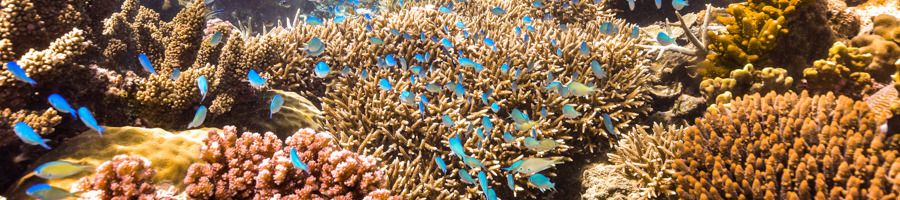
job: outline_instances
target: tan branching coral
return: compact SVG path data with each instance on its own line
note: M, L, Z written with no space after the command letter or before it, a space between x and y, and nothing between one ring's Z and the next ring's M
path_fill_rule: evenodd
M336 146L331 135L327 133L317 133L310 129L302 129L282 142L272 133L261 134L247 132L238 137L235 127L228 126L223 132L209 131L205 146L201 149L201 157L207 163L196 163L191 166L184 183L188 184L185 192L188 197L200 199L242 198L266 199L271 198L328 199L356 199L365 198L385 199L392 198L389 191L384 190L388 183L385 177L385 172L374 157L361 156ZM309 173L292 165L290 151L293 147L297 150L299 159L308 166Z
M888 135L876 128L886 120L870 110L865 102L853 100L845 96L837 97L830 93L818 96L810 96L807 91L800 94L790 92L779 96L773 92L764 96L757 94L737 98L729 104L711 106L703 117L695 120L696 124L686 129L682 138L684 143L677 145L674 165L676 186L675 190L679 198L692 199L722 199L726 198L749 199L822 199L827 198L866 199L896 199L900 193L896 177L900 160L896 159L898 151Z
M808 89L820 93L825 93L829 91L853 96L865 93L873 89L871 84L875 83L870 74L865 71L866 66L871 62L872 58L871 54L864 54L860 52L859 48L849 47L841 42L836 42L829 50L829 56L828 58L815 61L812 67L804 69L803 73Z
M787 70L780 68L767 67L760 70L754 68L753 64L747 64L741 69L732 70L729 77L723 78L712 78L703 80L700 84L701 94L705 96L708 101L719 103L727 103L727 99L734 95L740 95L756 93L763 93L771 91L782 92L788 91L792 87L794 82L793 78L789 76Z
M671 164L677 159L676 154L676 147L681 131L673 126L664 126L660 124L654 124L650 133L641 128L637 128L629 134L625 134L619 142L615 152L607 154L609 157L609 161L616 165L617 171L632 179L639 180L639 190L644 198L655 198L675 195L674 184L674 171Z
M153 178L156 172L151 167L151 163L146 159L138 156L118 155L108 161L103 163L96 168L96 173L92 176L82 178L76 187L78 191L86 192L81 197L86 198L109 199L154 199L157 190L154 185Z
M108 16L115 8L116 1L108 0L65 1L53 0L10 0L0 2L0 25L0 39L11 48L0 50L0 54L9 57L19 56L33 48L43 48L55 39L65 34L74 28L87 29L88 31L97 26L102 19Z

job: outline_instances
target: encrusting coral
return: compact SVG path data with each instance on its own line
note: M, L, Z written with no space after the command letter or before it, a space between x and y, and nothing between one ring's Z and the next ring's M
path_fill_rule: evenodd
M747 64L741 69L732 70L728 77L722 78L714 78L706 79L700 82L701 94L705 96L709 102L722 103L726 103L731 96L756 93L765 93L770 91L783 92L790 90L794 82L793 78L789 76L787 70L780 68L767 67L760 70L756 69L752 64Z
M874 18L874 27L871 34L863 34L853 38L850 44L855 47L859 48L860 53L864 53L871 54L872 60L869 64L865 66L865 71L871 75L874 80L881 82L888 82L890 78L889 76L894 73L896 69L892 66L895 60L900 59L900 20L890 15L882 14Z
M696 124L686 129L681 137L684 142L673 149L676 159L672 166L675 170L675 191L679 198L692 199L721 199L725 198L752 199L810 199L814 198L897 199L899 192L897 178L900 173L900 160L896 159L898 152L891 137L876 128L886 120L870 110L865 102L853 100L845 96L837 97L830 93L811 97L808 92L777 94L773 92L766 95L754 94L735 99L729 104L711 106L703 117L695 120Z
M267 199L272 198L323 199L358 199L362 198L385 199L392 198L389 190L385 188L388 183L384 171L375 158L356 154L338 147L329 133L317 133L310 129L302 129L283 141L270 132L263 135L247 132L238 136L235 127L227 126L222 132L209 131L205 146L201 150L201 157L206 163L196 163L191 166L184 182L188 185L185 192L189 198L206 199L241 198ZM289 154L291 149L296 149L299 160L308 166L308 172L293 165Z
M153 177L156 173L151 167L151 163L145 158L135 156L119 155L112 158L112 160L105 162L97 167L94 175L82 179L78 186L74 186L80 191L86 192L80 196L83 198L112 199L154 199L156 190L153 181Z
M674 183L674 171L671 164L677 159L676 155L678 140L680 134L680 130L671 125L667 127L660 124L654 124L650 133L641 128L635 128L635 131L624 135L622 140L620 140L615 152L607 154L609 157L609 161L615 165L616 171L633 180L637 180L638 184L637 189L643 197L648 199L660 197L675 196Z

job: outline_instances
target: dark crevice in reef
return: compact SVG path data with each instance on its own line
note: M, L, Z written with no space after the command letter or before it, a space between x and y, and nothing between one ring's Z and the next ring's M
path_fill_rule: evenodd
M662 0L662 9L657 9L657 8L653 0L635 0L635 7L633 11L629 10L628 4L626 0L610 0L609 4L611 4L613 9L618 9L619 11L615 17L624 19L630 23L635 23L641 26L646 26L667 19L672 22L676 21L675 11L672 7L672 0ZM739 0L705 0L701 1L687 0L689 5L680 11L681 14L698 12L704 10L706 3L716 7L726 7L730 4L745 1Z

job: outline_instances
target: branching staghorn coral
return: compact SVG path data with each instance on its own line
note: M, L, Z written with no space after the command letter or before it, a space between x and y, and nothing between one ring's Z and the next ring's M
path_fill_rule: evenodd
M389 15L377 16L370 22L354 19L339 25L326 24L324 30L342 30L327 32L298 27L303 32L314 33L326 43L328 48L321 58L333 66L349 66L353 69L349 75L335 75L322 101L326 129L335 134L343 146L362 154L378 156L390 162L388 174L394 182L392 191L400 191L403 198L476 198L480 190L477 186L463 184L455 174L464 164L450 155L447 140L457 134L461 135L466 151L484 164L489 176L489 184L502 196L513 196L503 183L504 173L498 168L505 167L521 158L573 155L577 152L566 152L571 144L584 145L583 152L598 151L614 136L609 135L603 125L601 114L609 113L617 129L632 127L635 119L649 111L647 91L649 75L642 71L643 60L639 60L638 51L627 35L606 36L598 31L602 21L612 21L617 28L628 27L618 20L602 19L582 25L572 25L568 31L558 30L556 24L538 20L533 24L535 31L521 30L530 37L528 44L523 44L522 35L515 35L515 26L522 26L520 19L493 15L484 8L478 15L470 17L424 8L414 8ZM517 130L507 114L514 108L520 109L537 121L536 132L539 138L550 138L565 144L547 152L536 154L518 143L504 143L501 137L506 130L520 138L530 134L529 130ZM553 89L543 89L553 81L567 83L577 71L579 82L596 86L596 91L585 97L562 97ZM466 91L464 97L457 97L450 91L427 92L424 86L430 83L441 84L462 82ZM471 35L482 29L496 42L498 52L484 45L480 37L465 38L455 24L458 20L464 22ZM412 92L414 100L425 94L428 100L423 117L418 107L401 101L399 97L403 90ZM374 66L389 54L407 60L407 68L401 66L383 68ZM494 126L493 130L484 132L486 139L481 139L467 127L483 128L482 119L486 115ZM597 79L590 68L590 60L601 62L607 73L604 79ZM582 115L573 119L562 117L562 107L567 104L573 105ZM462 66L457 63L463 56L483 65L485 69L479 72L472 67ZM446 175L434 164L434 156L441 156L449 164ZM417 36L424 32L426 39L407 39L390 33L391 29ZM454 48L446 52L438 42L431 41L431 37L451 40ZM415 84L410 79L412 65L421 66L424 76L416 75ZM589 56L579 55L579 46L583 40L593 52ZM378 85L381 78L391 82L393 90L384 92ZM441 125L442 115L448 115L456 125L451 128ZM430 54L431 58L424 62L413 59L414 54ZM547 38L556 38L562 56L556 56L556 49ZM481 92L493 90L485 105L481 101ZM535 188L524 192L517 188L517 196L533 196ZM519 175L515 180L520 188L525 187L525 177ZM383 39L385 44L371 44L368 37ZM497 102L501 109L496 113L490 110L491 102ZM368 32L363 28L368 22L376 31ZM506 72L500 69L505 62L510 67ZM544 108L549 112L547 118L540 115ZM524 9L520 7L506 7L507 11ZM448 26L449 34L436 27ZM340 54L344 48L356 54ZM366 70L367 77L361 77L362 68ZM518 80L515 75L517 70L521 71ZM554 80L546 80L551 72ZM454 12L475 12L463 9Z
M667 127L660 124L654 124L650 133L641 128L636 128L631 132L623 136L624 139L620 141L614 153L608 153L609 161L616 165L616 171L631 179L636 179L640 186L639 190L643 198L652 198L672 196L675 195L674 186L674 171L671 164L677 159L675 151L681 131L671 125Z
M155 199L157 188L155 188L153 178L156 172L151 167L151 163L146 159L138 156L118 155L108 161L103 163L96 168L96 173L92 176L82 178L76 187L78 191L86 192L80 196L86 198L109 199Z
M876 128L886 120L870 110L865 102L852 100L845 96L837 97L830 93L818 96L809 96L808 91L798 94L791 92L781 95L771 92L764 96L757 94L744 96L733 101L729 104L711 106L703 117L695 120L696 124L686 129L682 138L683 142L674 150L678 159L674 163L676 185L675 190L679 198L694 199L720 199L724 198L771 199L853 198L895 199L900 192L897 187L899 160L895 159L898 152L892 138Z
M185 193L190 198L204 199L239 198L289 198L312 199L359 199L364 197L382 199L391 198L390 192L384 188L388 182L375 157L361 156L336 146L331 135L327 133L317 133L310 129L301 129L283 142L270 132L263 135L246 132L238 137L235 126L227 126L223 132L209 131L205 146L201 149L201 157L207 163L196 163L191 166L184 183L188 184ZM299 159L308 166L309 173L292 165L289 154L292 148L297 149Z

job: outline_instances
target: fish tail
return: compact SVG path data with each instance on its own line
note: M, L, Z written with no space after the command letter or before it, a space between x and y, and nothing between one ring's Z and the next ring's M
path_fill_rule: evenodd
M40 143L39 145L48 150L51 150L52 148L44 142Z
M17 182L13 187L12 190L13 191L17 190L19 186L23 184L27 179L35 175L34 172L30 172L21 178Z

